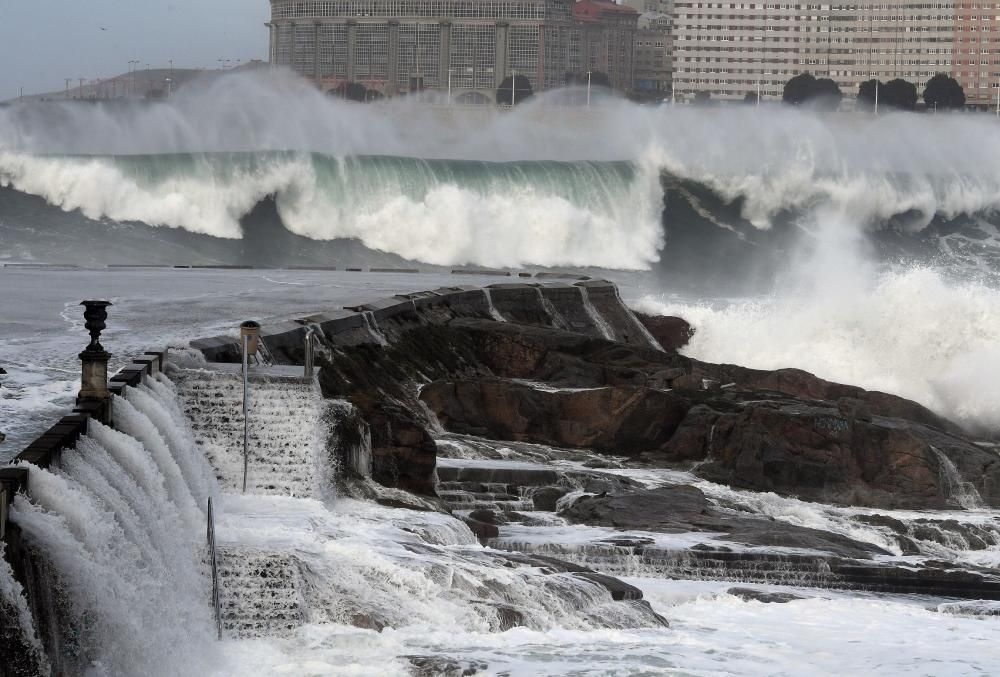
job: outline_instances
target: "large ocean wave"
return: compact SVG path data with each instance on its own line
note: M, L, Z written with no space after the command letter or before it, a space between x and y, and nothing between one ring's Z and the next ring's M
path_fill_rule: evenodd
M366 106L337 101L280 72L217 78L185 87L168 102L157 104L81 104L53 102L0 108L0 183L88 218L172 227L217 238L241 238L240 219L273 195L284 229L314 240L356 239L373 249L433 264L565 265L649 269L698 228L711 241L719 235L752 246L778 239L770 231L788 229L810 237L818 211L837 212L844 228L869 235L921 241L923 247L982 267L996 264L1000 199L1000 133L991 119L960 115L823 116L786 107L647 107L612 101L587 109L554 106L543 97L512 112L425 106L406 101Z
M149 156L37 156L0 151L0 183L42 198L65 211L79 210L85 217L172 227L221 238L242 238L240 222L259 202L274 196L282 223L290 232L316 240L357 239L368 247L426 263L445 265L471 263L490 266L571 265L641 270L656 261L663 240L660 222L662 194L655 167L623 162L523 162L439 161L397 157L360 156L336 157L315 153L277 152L155 155Z

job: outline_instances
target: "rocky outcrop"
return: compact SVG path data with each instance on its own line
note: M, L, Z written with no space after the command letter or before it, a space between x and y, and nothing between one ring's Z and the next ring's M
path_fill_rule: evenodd
M422 390L421 396L447 430L497 439L534 442L557 446L579 447L623 455L658 449L666 445L688 409L686 401L670 392L641 387L612 387L581 389L557 389L502 379L481 378L475 380L441 381L430 384Z
M806 599L805 597L791 593L783 592L771 592L759 590L751 588L735 587L727 589L726 594L734 596L745 601L755 601L763 603L776 603L780 604L787 603L792 601Z
M990 505L1000 505L1000 456L965 439L956 427L915 403L894 396L831 383L797 370L762 371L700 362L682 356L601 341L548 328L503 326L463 319L450 325L455 345L465 344L490 375L433 382L422 390L422 398L447 429L502 439L593 449L659 464L699 461L698 475L734 486L838 504L896 508L972 508L980 499Z
M591 281L570 285L496 285L489 293L468 287L400 296L302 320L317 329L322 347L317 360L324 396L350 401L371 429L372 477L388 486L433 493L436 446L428 431L440 422L447 430L508 440L596 450L653 464L699 461L698 475L735 486L833 503L892 508L970 507L980 500L1000 506L1000 456L967 440L959 429L918 404L895 396L834 383L795 368L770 371L697 361L674 352L690 334L690 327L677 318L643 318L643 324L623 305L613 284ZM301 362L303 326L286 322L264 339L280 361ZM215 357L237 357L228 338L201 342Z
M636 312L636 317L648 330L666 352L675 353L687 345L695 333L695 329L684 319L671 316L652 316Z
M612 496L584 496L559 513L572 522L628 530L640 530L670 533L703 532L720 535L723 540L751 546L766 546L802 549L858 559L866 559L876 554L889 554L873 544L857 541L829 532L797 526L789 523L736 514L719 509L695 486L676 485Z

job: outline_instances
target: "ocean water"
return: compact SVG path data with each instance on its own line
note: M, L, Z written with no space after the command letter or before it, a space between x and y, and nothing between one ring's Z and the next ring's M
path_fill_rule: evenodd
M113 302L103 340L117 366L145 350L236 330L241 320L278 321L406 291L510 281L506 278L450 275L451 266L568 267L614 279L634 308L684 316L698 331L684 353L696 358L763 368L798 367L828 378L911 397L985 438L996 438L1000 378L997 207L1000 200L1000 131L974 116L831 118L777 109L666 110L614 103L594 112L546 110L543 101L509 114L467 115L396 105L365 107L330 101L297 82L273 75L226 78L179 93L169 104L126 108L53 106L0 109L0 363L8 372L0 389L1 460L9 458L68 409L78 386L78 353L87 342L79 300L105 297ZM806 596L785 605L747 602L725 593L732 583L632 577L671 628L642 628L641 613L608 606L599 589L497 565L498 551L480 546L463 523L446 516L380 507L363 501L224 496L193 453L169 383L161 381L130 397L125 434L99 429L69 458L66 472L40 473L30 501L19 497L13 519L56 556L76 612L89 611L82 672L98 675L409 675L414 655L478 666L485 675L987 675L996 672L1000 626L994 618L943 613L951 600L752 585ZM239 562L276 567L300 622L267 636L213 640L202 548L204 500L219 499L219 539L236 574ZM865 512L715 486L678 471L617 471L645 483L687 482L740 511L858 538L897 553L887 533L851 519ZM509 533L524 543L553 543L571 553L609 531L553 524ZM923 555L996 568L997 550L927 543ZM291 270L293 265L373 265L386 262L423 269L422 275ZM996 525L997 510L892 513L901 520L936 518ZM497 633L490 605L502 600L525 613L528 626ZM103 264L253 264L271 269L105 268ZM680 547L708 537L682 534L657 537ZM16 598L17 587L0 569L0 594ZM373 619L390 622L381 632L354 626ZM727 296L717 294L708 281L726 282Z

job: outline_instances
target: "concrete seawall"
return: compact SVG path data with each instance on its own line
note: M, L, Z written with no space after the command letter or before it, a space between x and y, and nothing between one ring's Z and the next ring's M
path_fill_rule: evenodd
M268 350L281 362L294 362L300 358L308 329L318 330L333 343L339 345L354 345L379 342L393 337L408 327L429 324L443 324L455 318L492 319L514 323L563 329L651 349L661 349L655 340L646 333L622 300L616 286L608 281L591 280L569 284L562 282L538 283L501 283L485 287L455 286L385 298L263 327L261 337ZM207 360L215 362L237 362L241 360L241 351L237 337L226 335L192 341L191 346L203 353Z
M75 446L79 439L87 433L90 420L97 416L97 406L82 404L62 418L15 457L9 467L0 468L0 541L3 545L3 557L10 566L14 578L22 587L26 604L40 636L48 647L54 670L58 667L59 651L69 639L63 637L55 619L61 615L60 607L66 603L59 592L59 581L44 555L33 551L25 541L19 528L8 520L9 509L16 494L27 490L31 479L28 464L47 469L59 466L62 452ZM0 677L39 674L38 657L22 635L16 611L0 597ZM109 389L112 394L122 395L125 388L138 386L146 375L151 376L162 370L167 360L167 350L146 352L109 379Z

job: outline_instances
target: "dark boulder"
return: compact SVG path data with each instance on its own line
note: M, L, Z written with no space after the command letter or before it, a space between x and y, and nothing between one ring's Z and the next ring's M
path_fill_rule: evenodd
M423 495L436 496L435 486L436 444L430 434L406 409L387 403L373 408L368 418L371 436L372 478L384 486L401 489Z
M562 487L554 486L538 487L531 492L530 496L536 511L544 511L555 512L558 500L567 494L568 490Z
M764 603L787 603L796 600L807 599L802 596L785 592L769 592L748 588L735 587L727 590L725 593L739 598L745 601L756 601Z
M687 345L695 333L695 329L684 319L671 316L652 316L636 312L636 317L647 329L665 351L675 353Z
M785 522L724 511L715 506L699 489L686 485L671 485L617 496L584 496L559 513L571 522L629 530L638 530L671 533L704 532L720 535L726 541L753 546L786 547L813 550L838 556L864 559L876 554L889 554L873 544L858 541L830 532L793 525ZM718 549L719 544L713 544L713 549Z

